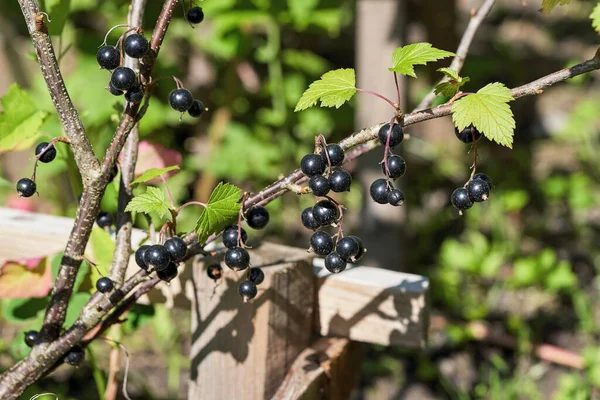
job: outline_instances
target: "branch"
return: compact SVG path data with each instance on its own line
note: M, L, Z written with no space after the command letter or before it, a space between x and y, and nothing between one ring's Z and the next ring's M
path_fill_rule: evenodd
M496 0L485 0L484 4L479 9L476 13L472 13L471 18L465 30L461 39L454 58L449 67L459 73L463 65L476 32L483 21L490 11ZM433 88L432 91L425 96L420 103L416 106L415 110L419 110L430 107L436 96ZM438 82L438 84L449 80L445 77Z

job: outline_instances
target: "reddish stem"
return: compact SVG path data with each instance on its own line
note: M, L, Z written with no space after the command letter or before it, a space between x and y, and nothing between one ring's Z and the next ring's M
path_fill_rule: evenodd
M399 110L398 105L396 104L388 98L378 93L368 90L364 89L356 88L357 91L373 95L385 101L392 106L395 110Z

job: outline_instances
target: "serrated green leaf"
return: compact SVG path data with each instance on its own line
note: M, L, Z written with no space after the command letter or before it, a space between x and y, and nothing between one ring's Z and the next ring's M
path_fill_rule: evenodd
M38 108L29 95L16 84L10 85L6 94L2 97L1 102L4 111L0 115L0 153L8 151L21 150L28 148L36 141L40 134L40 128L48 114Z
M600 2L598 2L598 3L594 8L591 14L590 13L590 18L592 21L592 25L595 31L599 33L600 33Z
M439 83L434 89L434 93L437 95L442 95L448 97L453 97L460 89L463 85L470 81L470 77L460 77L457 71L453 69L449 68L441 68L437 70L443 73L448 80L444 82Z
M146 192L133 198L128 204L125 210L127 212L140 212L148 214L155 213L162 219L169 215L171 207L166 198L165 194L161 189L154 187L148 187Z
M338 108L353 97L356 92L355 83L355 73L354 69L349 68L347 69L339 69L327 72L322 76L320 80L313 82L300 98L294 110L296 112L304 110L313 106L320 100L321 102L320 107L334 107Z
M558 5L562 6L568 4L572 1L570 0L543 0L542 5L542 9L543 13L548 14Z
M437 71L442 73L449 79L456 81L460 81L462 79L461 78L458 73L458 72L453 69L449 68L439 68Z
M162 175L167 172L174 170L178 170L180 169L178 165L168 166L170 167L160 168L152 168L146 171L131 183L130 186L148 181L158 177Z
M440 95L447 97L451 97L455 96L458 91L458 86L450 82L442 82L438 84L437 84L434 89L434 93L439 96Z
M390 71L416 78L414 70L414 65L426 65L427 63L455 55L454 53L435 48L429 43L416 43L394 49L392 60L392 67L388 69Z
M500 83L491 83L482 88L476 93L465 96L455 101L452 107L452 117L456 127L461 130L472 124L489 139L507 147L512 148L515 125L513 114L507 102L514 100L510 90Z
M202 212L197 223L196 230L198 237L199 243L204 243L210 235L221 231L236 220L238 216L240 208L240 204L241 190L233 185L221 182L217 186L213 191L205 208Z

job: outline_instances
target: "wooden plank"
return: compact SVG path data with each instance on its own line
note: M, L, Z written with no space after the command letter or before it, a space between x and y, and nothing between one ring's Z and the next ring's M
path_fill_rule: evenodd
M268 243L250 251L252 265L263 268L266 280L260 285L257 297L244 305L238 293L239 282L245 278L245 274L233 272L223 265L224 276L217 286L207 275L203 264L193 270L194 296L192 316L191 377L188 394L189 399L267 399L274 394L297 355L310 343L315 281L312 274L311 257L304 249L298 249Z
M344 338L320 338L298 356L290 368L286 377L271 400L314 400L318 399L337 400L344 400L349 398L352 391L359 381L362 356L362 345Z
M407 347L423 347L426 341L428 326L428 302L427 293L429 286L429 280L421 276L370 267L354 267L336 275L331 274L321 267L317 266L314 271L318 278L317 289L317 306L318 311L315 315L315 330L323 336L340 336L363 342L387 345L399 345Z

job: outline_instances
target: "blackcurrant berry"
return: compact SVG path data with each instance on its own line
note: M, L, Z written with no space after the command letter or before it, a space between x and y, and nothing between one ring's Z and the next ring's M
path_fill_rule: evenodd
M33 330L31 330L24 333L24 340L27 346L32 347L34 347L33 346L38 335L38 332Z
M96 219L96 223L97 223L99 227L104 228L110 227L113 223L113 219L111 213L101 211L98 215Z
M392 189L388 194L388 203L392 205L393 206L400 206L402 205L404 200L404 196L403 192L398 189Z
M113 165L113 166L111 169L111 170L109 178L109 182L113 181L116 177L119 171L117 165Z
M366 251L363 241L358 237L356 236L348 236L346 237L352 238L356 240L359 246L359 250L357 254L354 257L355 261L357 261L361 259L365 253Z
M482 202L488 199L490 191L489 185L482 179L474 179L468 183L467 188L470 200L474 202Z
M106 88L109 92L115 96L120 96L124 94L124 92L123 91L118 89L113 85L112 81L109 81L109 84L107 88Z
M107 45L102 47L98 50L96 55L97 61L101 68L109 70L113 70L119 66L121 62L121 56L119 50L114 46Z
M348 262L352 262L354 258L359 253L360 247L359 243L354 237L350 236L346 236L338 241L336 247L336 251L340 256L344 260Z
M251 267L249 280L253 282L253 283L257 285L261 284L264 280L264 273L261 268L256 267L252 269Z
M216 281L217 280L221 278L223 273L221 266L218 264L212 264L207 267L207 274L209 278Z
M125 67L117 67L113 72L111 76L111 82L113 87L118 90L126 91L133 87L137 82L137 77L135 72L131 68Z
M222 236L223 243L227 248L231 248L239 246L238 239L238 227L236 224L225 229ZM240 229L242 242L244 244L247 240L247 232L242 228Z
M349 191L352 182L352 178L349 172L345 170L340 168L332 172L329 178L329 184L332 191L339 193Z
M471 208L473 204L469 196L468 190L464 188L457 188L452 194L451 198L451 202L455 208L462 211Z
M377 203L382 204L388 204L388 198L390 190L387 183L386 179L377 179L371 184L370 189L370 195L373 200Z
M98 292L103 293L107 293L113 290L114 288L114 284L112 280L110 278L106 277L101 277L103 278L98 279L96 283L96 288Z
M80 365L83 361L85 357L85 352L83 348L79 345L75 345L68 351L63 360L66 363L72 366L76 366Z
M326 256L324 264L327 270L333 273L337 273L341 272L346 268L347 262L336 252L332 252Z
M142 245L136 250L135 255L135 260L138 266L144 270L148 270L149 268L148 264L146 264L145 259L145 255L146 251L152 246L145 245Z
M339 209L334 203L329 200L321 200L314 205L312 210L314 218L321 226L325 226L337 221L339 217Z
M23 178L18 181L16 185L16 189L20 197L30 197L34 194L36 193L36 183L32 180L27 178Z
M189 90L182 88L172 90L169 96L169 101L170 105L173 109L177 111L182 112L188 111L191 107L194 101L192 94Z
M482 180L488 184L489 190L491 192L493 188L493 185L491 180L486 174L482 173L478 173L473 176L473 180Z
M337 144L328 144L327 147L327 153L329 157L329 161L331 162L331 166L337 166L342 165L345 155L344 150ZM328 165L327 157L324 151L321 154L321 156L323 161L326 166Z
M152 267L159 271L164 269L168 266L171 261L170 255L168 251L164 246L160 245L152 245L145 251L144 258L144 262L150 267Z
M181 238L177 237L173 237L165 241L164 246L170 254L171 258L174 262L178 262L184 259L187 253L187 246Z
M314 217L313 211L313 207L309 207L305 209L304 209L301 215L301 219L302 223L305 227L309 229L314 230L318 229L321 225L318 223Z
M175 278L178 274L177 265L172 262L167 265L167 267L161 270L157 270L157 277L162 280L166 282L169 282Z
M39 161L44 163L48 163L54 160L56 156L57 152L56 153L56 149L53 144L52 146L47 149L39 158ZM35 155L37 156L49 146L49 142L42 142L36 147L35 151Z
M133 58L141 58L147 52L149 48L149 44L147 39L143 35L139 34L131 34L125 38L123 45L124 50L126 54Z
M190 23L194 24L198 24L202 22L204 18L204 13L201 7L193 7L188 11L187 15L187 19Z
M136 83L133 87L128 90L125 94L125 98L128 102L135 103L135 104L139 103L143 100L144 96L144 91L142 86Z
M256 284L251 281L247 280L242 282L239 286L239 293L242 298L244 302L246 302L255 297L256 297L257 293L257 288Z
M316 154L307 154L302 158L300 166L303 173L308 176L320 175L325 171L326 165L320 156Z
M464 143L473 143L474 139L476 141L481 137L481 133L472 125L465 128L461 131L458 131L457 127L456 129L455 127L455 134L458 139Z
M396 179L401 177L405 174L406 170L406 164L405 160L401 157L397 155L391 155L387 160L386 164L387 164L389 172L389 177L392 179ZM385 175L386 172L385 165L382 163L382 170Z
M268 224L270 216L268 212L265 207L259 206L254 206L247 210L246 215L246 219L249 226L254 229L262 229Z
M315 196L325 196L329 193L330 189L330 185L329 180L322 175L315 175L310 178L309 183L309 187Z
M246 269L249 265L250 259L249 253L243 248L239 247L234 247L227 250L225 254L225 264L230 268L234 270L242 270Z
M196 118L201 116L204 110L204 105L200 100L196 99L195 99L192 104L190 108L188 110L189 115Z
M398 145L403 141L404 135L402 128L398 124L394 124L391 130L391 135L389 141L389 147L392 148ZM385 146L387 141L388 136L390 133L390 125L391 124L387 123L380 128L378 135L380 143Z
M326 232L322 231L317 231L311 236L310 241L310 247L316 254L324 256L332 252L334 248L334 243L332 238L330 234Z

